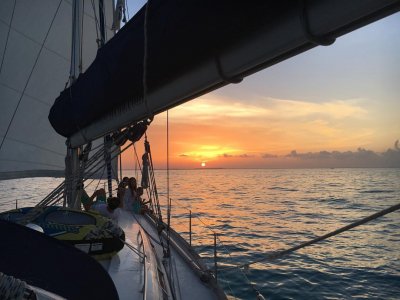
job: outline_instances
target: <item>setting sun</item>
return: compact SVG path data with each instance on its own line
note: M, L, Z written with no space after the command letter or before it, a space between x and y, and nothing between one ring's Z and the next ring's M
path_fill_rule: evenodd
M203 161L201 164L201 167L205 167L206 165L205 161L204 163Z

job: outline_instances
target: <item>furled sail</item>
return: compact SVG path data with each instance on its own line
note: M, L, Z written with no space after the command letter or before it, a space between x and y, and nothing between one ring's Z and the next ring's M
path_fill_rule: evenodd
M65 139L57 134L50 125L47 117L51 106L54 100L64 88L69 78L70 66L72 26L72 0L0 0L0 58L1 62L0 73L0 179L34 176L64 176ZM82 70L86 70L96 56L98 46L96 24L98 20L98 0L93 1L80 1L84 7L82 43ZM113 21L113 0L105 0L105 8L107 37L111 38L114 34L111 28Z
M108 42L98 54L94 62L72 87L64 91L56 100L48 117L56 131L70 139L74 147L102 135L180 104L231 82L238 82L241 78L307 50L319 44L330 44L339 36L398 11L399 7L399 0L362 0L344 1L318 0L254 1L247 3L231 1L215 1L209 0L187 1L169 0L171 1L152 1L139 11L117 35ZM144 87L147 91L144 99ZM147 64L144 72L143 64Z

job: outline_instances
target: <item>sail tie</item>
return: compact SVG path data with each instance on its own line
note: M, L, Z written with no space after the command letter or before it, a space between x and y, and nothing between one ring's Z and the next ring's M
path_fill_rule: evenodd
M301 25L304 35L308 41L316 45L327 46L331 45L335 42L335 38L332 38L326 35L322 36L318 36L312 33L311 34L307 13L306 4L306 0L299 0L299 17Z
M219 56L215 56L215 61L218 73L218 74L223 81L227 83L237 84L241 82L242 82L243 79L244 78L239 75L231 76L226 75L222 67L220 58Z

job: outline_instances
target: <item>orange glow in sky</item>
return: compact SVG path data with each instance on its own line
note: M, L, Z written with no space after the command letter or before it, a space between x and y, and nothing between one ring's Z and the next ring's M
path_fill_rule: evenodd
M398 132L396 128L388 128L383 132L376 130L376 124L380 123L379 117L362 106L363 99L344 101L332 101L320 104L312 104L300 101L265 99L266 105L257 109L253 106L241 104L227 104L232 100L222 99L215 95L211 94L169 111L169 159L171 168L251 168L323 167L352 166L358 167L367 166L380 166L378 161L373 160L377 153L393 147ZM166 114L159 114L148 129L148 136L151 146L154 163L157 168L166 168L167 150ZM125 168L134 168L134 153L129 149L123 156ZM140 158L143 151L143 145L140 141L136 146ZM321 166L321 159L326 154L333 156ZM400 161L400 151L396 150L398 145L394 149L394 158ZM207 107L211 107L212 103L214 107L213 112L209 113ZM367 162L359 159L368 160L369 165L362 165Z

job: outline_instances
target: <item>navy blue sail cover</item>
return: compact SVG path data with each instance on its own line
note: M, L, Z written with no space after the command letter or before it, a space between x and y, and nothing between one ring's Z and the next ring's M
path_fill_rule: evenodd
M291 1L253 1L251 5L244 5L243 2L206 0L192 1L165 0L161 1L152 0L149 4L147 22L148 45L147 62L147 93L173 80L187 71L202 64L207 60L215 58L216 54L224 52L225 48L230 47L237 43L241 43L243 38L260 28L265 26L277 15L277 10L284 11L286 4ZM110 41L98 51L96 59L83 75L82 73L75 83L60 94L50 111L49 120L56 131L63 136L67 137L96 120L118 109L127 102L138 102L142 100L143 90L144 17L146 13L144 6Z
M339 36L398 11L400 4L400 0L362 0L344 1L322 0L281 0L256 0L247 2L227 0L151 0L147 10L147 65L146 70L147 94L155 94L164 87L172 87L174 94L167 97L162 94L167 100L152 98L151 106L157 113L194 98L231 82L238 82L237 77L230 80L224 75L228 64L235 77L246 76L315 47L321 41L332 41ZM67 138L103 117L115 114L143 100L144 23L146 10L144 6L121 30L98 51L96 59L84 74L80 75L76 82L60 94L50 111L49 120L56 131ZM178 80L207 65L207 74L192 76L190 84L178 85ZM224 70L220 65L221 57L226 59ZM118 124L123 127L129 124Z

